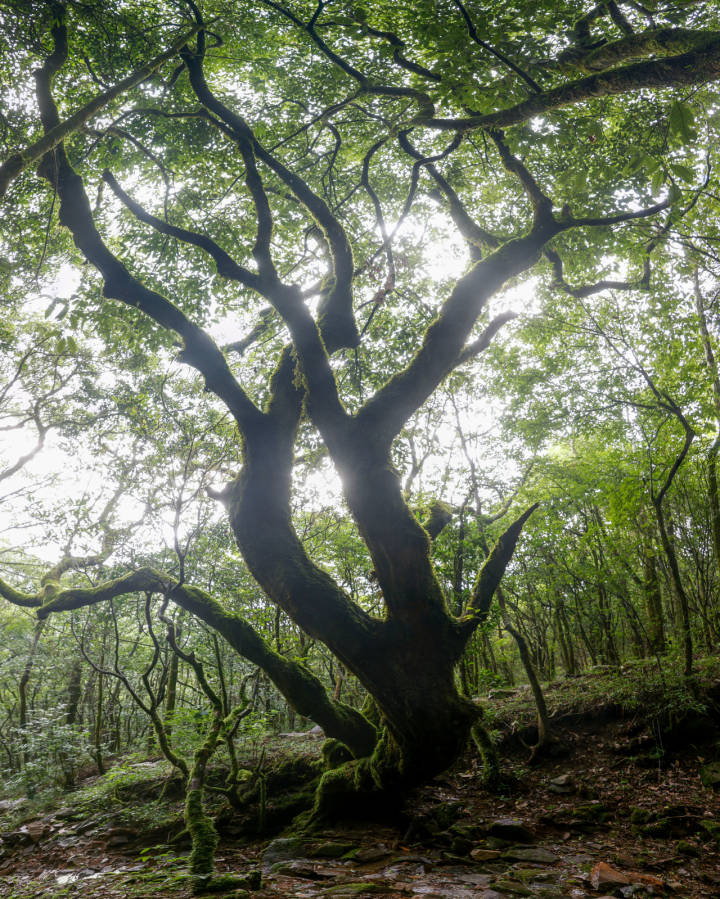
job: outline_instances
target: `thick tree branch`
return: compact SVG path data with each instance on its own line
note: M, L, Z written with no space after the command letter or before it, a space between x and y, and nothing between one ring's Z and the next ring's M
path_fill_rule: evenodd
M539 506L536 502L518 517L501 536L487 557L479 574L465 614L460 622L461 631L468 636L487 617L494 594L512 557L523 527L528 519Z
M303 666L271 650L249 623L235 614L226 610L218 601L201 589L187 585L180 585L172 576L151 568L142 568L92 588L67 588L54 591L47 600L47 592L30 596L14 590L0 580L0 594L13 604L36 608L39 620L45 620L49 615L94 605L136 592L151 592L167 596L176 604L195 615L219 632L237 652L265 671L279 690L298 713L309 717L321 725L326 733L339 739L357 756L370 755L377 737L375 729L362 714L343 703L332 700L319 679Z
M353 266L350 246L342 227L325 202L310 190L306 183L262 148L245 121L216 98L209 88L198 60L185 51L183 56L189 71L191 83L200 101L220 119L228 134L240 143L250 144L255 155L276 172L315 218L327 237L333 258L334 268L331 285L319 306L317 324L305 306L300 288L281 284L277 279L263 276L262 290L289 327L307 384L310 414L332 447L336 442L333 437L342 429L347 417L339 398L336 382L327 355L340 347L357 345L359 338L352 309L352 289Z
M579 70L589 74L606 71L631 60L639 61L652 56L663 56L670 57L701 48L716 37L716 33L677 28L661 28L632 34L615 41L611 41L589 50L573 47L563 52L556 61L550 61L542 65L544 69Z
M720 79L720 34L714 33L708 37L706 45L671 58L655 59L632 64L607 72L600 73L543 91L509 108L491 113L480 113L461 118L429 118L420 114L415 120L417 124L438 130L468 131L480 128L506 128L561 108L594 99L630 93L644 89L696 85Z
M139 309L160 325L176 332L185 341L181 359L193 366L204 376L207 387L218 395L227 405L241 427L247 427L258 420L260 414L234 378L222 353L209 336L187 318L183 312L166 298L142 285L108 249L95 227L91 209L81 178L72 168L61 143L52 154L44 158L41 172L57 190L60 200L59 221L70 230L76 245L104 277L104 295ZM49 130L57 123L57 111L50 89L52 75L60 62L52 56L36 76L38 101L44 126ZM65 56L67 51L67 37L65 26L61 24L52 29L56 45L55 56Z
M510 240L480 261L459 280L434 322L428 328L421 346L406 368L389 380L356 414L357 433L373 433L380 446L388 446L407 420L422 404L450 371L458 364L466 339L486 302L508 279L528 269L539 260L544 243L552 236L555 229L550 225L534 229L528 235Z

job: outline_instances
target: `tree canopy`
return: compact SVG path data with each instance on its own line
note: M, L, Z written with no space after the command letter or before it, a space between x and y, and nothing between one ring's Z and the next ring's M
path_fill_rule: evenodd
M680 645L689 676L695 643L717 639L720 523L715 468L720 440L720 383L716 366L720 22L716 3L688 2L348 2L30 2L0 2L1 233L3 412L8 428L36 435L16 452L8 445L2 479L33 474L35 490L5 501L23 521L42 524L49 564L22 566L11 550L0 594L41 619L134 596L159 597L166 625L168 603L197 617L267 676L295 710L317 722L337 743L318 791L317 814L394 795L448 767L474 734L492 770L492 751L472 695L480 662L490 666L489 626L504 621L529 667L549 671L556 651L571 674L584 654L591 662L618 662L624 643L639 655ZM345 703L322 670L281 643L280 615L357 680L358 694ZM86 474L87 484L60 470L53 487L33 467L50 435Z

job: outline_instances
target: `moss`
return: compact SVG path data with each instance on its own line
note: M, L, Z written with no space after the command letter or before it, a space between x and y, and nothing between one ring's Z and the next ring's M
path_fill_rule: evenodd
M208 894L225 893L229 890L237 890L231 894L233 898L250 896L249 890L255 891L260 889L262 885L262 878L260 872L254 871L247 875L241 876L230 874L219 875L208 879L194 890L195 894Z
M572 816L576 824L595 825L599 825L603 824L607 821L611 814L610 810L602 803L598 802L595 802L577 806L573 811Z
M344 743L335 739L327 739L322 746L322 756L324 765L326 769L330 769L338 767L346 762L352 760L352 755Z
M639 828L639 832L644 836L661 837L669 837L673 829L673 822L669 819L665 817L661 817L654 821Z
M203 802L203 789L188 789L185 808L185 817L187 828L192 839L192 848L189 869L192 877L205 880L211 876L214 865L214 857L218 842L218 836L212 819L204 813Z
M501 773L500 758L497 749L488 732L481 722L476 722L471 731L473 740L480 754L483 764L482 782L487 789L494 790L499 787L501 779Z
M630 818L631 825L638 826L647 824L652 818L653 814L649 809L635 807L631 809Z
M692 857L696 857L700 855L700 851L698 847L688 841L680 840L676 846L676 851L680 854Z
M380 894L392 892L392 887L366 881L364 882L358 882L341 884L330 888L323 895L341 896L356 897L373 894Z
M720 822L705 819L700 821L700 825L703 831L704 830L708 837L715 841L719 848L720 846Z
M347 856L357 851L357 845L350 843L343 843L330 841L310 845L305 852L308 858L316 858L335 859Z

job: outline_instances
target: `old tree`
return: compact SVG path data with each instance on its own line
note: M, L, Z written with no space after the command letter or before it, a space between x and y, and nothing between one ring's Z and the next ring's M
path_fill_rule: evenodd
M138 593L159 596L202 620L270 678L294 709L318 723L335 742L316 799L318 812L401 792L443 770L457 758L473 732L487 751L476 706L457 689L456 665L484 618L534 505L532 495L517 503L461 603L449 601L434 564L433 544L454 511L441 496L415 496L412 481L422 461L408 451L408 434L424 410L449 409L433 399L451 388L482 393L472 374L479 356L513 327L504 291L525 284L522 303L530 306L535 291L554 291L570 309L592 294L611 289L632 304L667 282L683 255L675 238L714 212L712 148L717 142L720 36L717 4L693 2L476 2L472 0L192 2L65 3L1 0L2 162L0 171L6 351L29 332L36 343L55 326L65 352L108 370L74 373L88 412L54 410L67 441L116 472L123 451L126 475L161 465L196 419L203 422L202 437L184 442L186 473L197 452L217 510L223 507L247 570L268 599L357 678L369 697L361 710L334 697L308 666L270 645L228 601L232 584L213 594L194 583L189 545L203 536L197 521L183 529L184 502L173 507L176 559L124 552L117 491L98 518L94 552L73 556L72 543L36 586L5 576L0 592L10 603L36 610L39 619ZM339 569L318 555L298 527L303 474L331 463L342 482L335 514L351 520L368 553L364 592L345 590ZM46 387L29 418L44 440ZM450 258L457 243L466 253L464 272L452 281ZM127 439L110 439L101 422L119 417ZM191 372L168 398L167 370Z

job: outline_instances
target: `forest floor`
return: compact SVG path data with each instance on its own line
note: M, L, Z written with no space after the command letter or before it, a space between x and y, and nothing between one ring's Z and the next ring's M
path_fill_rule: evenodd
M526 689L494 691L484 704L499 740L506 767L506 787L493 795L482 789L478 759L470 753L452 770L411 796L401 820L380 824L350 823L302 837L292 832L239 841L231 820L223 823L217 870L250 876L247 890L235 887L214 894L234 899L290 897L405 897L578 899L605 896L661 896L696 899L720 896L720 687L715 670L700 700L664 683L660 701L655 677L638 670L621 676L602 673L562 681L546 689L558 746L531 766L525 742L532 737L533 708ZM184 897L191 896L185 873L187 848L171 838L181 828L182 797L159 787L168 778L158 762L136 762L91 779L50 805L19 804L0 813L0 896L18 899ZM298 771L318 757L320 743L310 738L289 738L267 744L268 757L299 758Z

